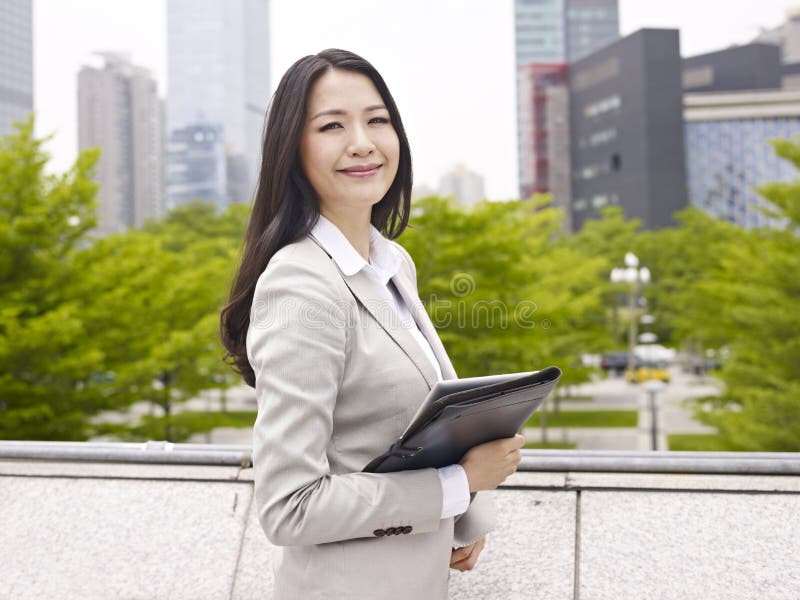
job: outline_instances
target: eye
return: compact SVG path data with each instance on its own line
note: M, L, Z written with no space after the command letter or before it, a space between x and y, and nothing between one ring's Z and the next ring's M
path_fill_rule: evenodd
M320 132L331 130L335 128L342 128L341 124L337 122L332 122L327 124L326 124L319 129ZM390 119L383 117L375 117L370 119L369 123L376 122L381 124L385 124L390 123Z

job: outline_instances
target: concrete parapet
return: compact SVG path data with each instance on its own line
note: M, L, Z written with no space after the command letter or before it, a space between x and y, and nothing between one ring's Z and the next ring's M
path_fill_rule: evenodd
M527 451L521 470L493 493L498 509L498 529L491 534L475 571L451 574L451 597L463 599L716 599L792 599L800 597L800 471L797 454L754 455L564 451ZM178 454L136 462L133 445L65 445L61 455L57 444L46 445L48 457L35 454L34 445L0 442L0 598L104 599L109 598L232 599L269 598L272 585L271 567L280 554L264 537L254 513L252 475L245 448L208 448L211 464L203 464L203 447L160 449ZM180 453L195 452L187 461L178 460Z

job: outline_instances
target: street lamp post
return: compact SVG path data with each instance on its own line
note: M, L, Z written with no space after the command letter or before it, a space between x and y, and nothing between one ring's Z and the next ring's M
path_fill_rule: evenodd
M636 304L639 293L640 287L650 282L650 271L646 266L639 267L639 259L631 251L625 254L625 268L613 268L610 277L612 283L628 283L628 306L630 314L628 336L628 346L627 369L631 371L635 369L634 347L636 343L637 329Z
M663 390L666 386L664 382L657 380L649 380L644 383L644 388L648 396L648 402L651 421L650 425L651 443L651 449L654 451L658 449L658 433L657 414L656 397L659 392Z

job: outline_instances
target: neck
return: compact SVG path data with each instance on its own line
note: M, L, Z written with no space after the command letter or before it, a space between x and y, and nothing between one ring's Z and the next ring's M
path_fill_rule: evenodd
M326 218L337 226L357 252L367 261L369 262L371 211L364 211L357 214L350 213L343 211L332 211L327 208L322 208L320 212Z

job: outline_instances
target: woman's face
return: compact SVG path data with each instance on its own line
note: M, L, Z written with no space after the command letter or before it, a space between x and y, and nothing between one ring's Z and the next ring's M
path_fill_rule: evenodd
M307 116L300 142L300 160L304 172L320 199L320 210L324 216L337 215L342 217L357 218L363 211L370 215L371 207L382 199L390 187L397 173L399 160L399 140L390 119L390 114L376 88L367 76L351 71L330 69L312 84L308 103Z

